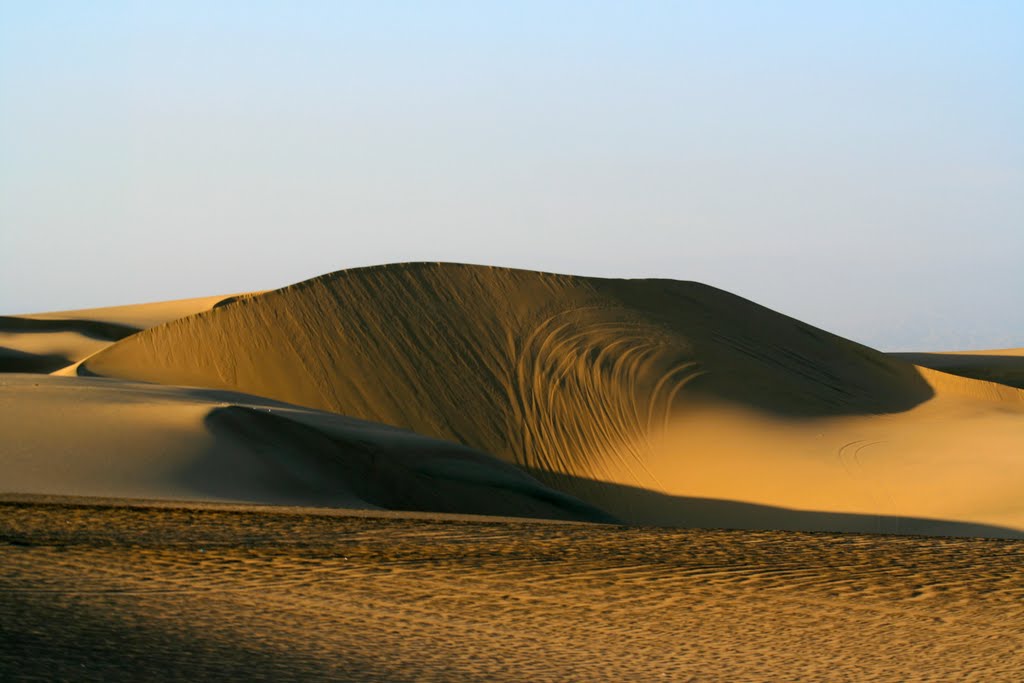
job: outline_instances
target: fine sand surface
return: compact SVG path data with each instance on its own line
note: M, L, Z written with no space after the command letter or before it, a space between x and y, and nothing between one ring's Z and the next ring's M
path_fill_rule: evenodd
M145 330L106 347L83 362L77 374L236 391L400 427L490 453L552 486L634 524L1001 536L1024 536L1024 393L1018 388L929 370L841 338L722 291L697 283L662 280L608 280L454 264L402 264L344 271L247 298Z
M1024 542L1005 540L627 528L567 524L348 517L306 510L111 507L0 503L0 680L103 680L614 681L1016 681L1024 668Z
M0 374L0 433L4 438L0 457L0 493L227 501L522 516L609 522L610 516L541 484L522 471L487 454L392 427L222 391L189 389L85 378Z
M145 304L11 316L0 316L0 372L20 372L49 373L69 367L107 346L140 330L172 320L211 309L238 297L224 295Z
M892 353L888 355L914 364L949 373L971 378L995 382L1019 388L1024 388L1024 348L1010 348L1012 349L978 350L935 353Z

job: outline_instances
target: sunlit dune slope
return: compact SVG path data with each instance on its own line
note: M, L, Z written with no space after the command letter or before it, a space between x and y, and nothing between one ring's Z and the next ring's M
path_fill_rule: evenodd
M4 436L4 448L0 452L0 493L245 502L539 517L606 522L611 518L569 496L548 489L518 469L486 454L391 427L227 392L166 387L98 379L9 374L0 376L0 431Z
M934 353L891 353L890 356L921 366L966 377L1000 383L1019 388L1024 388L1024 347L1011 349L983 350Z
M143 329L185 316L211 309L238 297L222 295L144 304L11 316L0 316L0 372L22 372L49 373L66 368L111 344Z
M945 382L926 379L916 367L709 286L666 280L608 280L455 264L404 264L338 272L150 329L107 348L86 361L82 372L165 383L232 389L402 427L490 452L629 521L722 526L715 508L693 507L702 499L771 506L782 511L769 522L756 513L730 516L729 526L901 531L900 518L924 518L1024 528L1024 508L1018 495L1024 484L1024 406L1016 389L995 390L981 382L947 391ZM814 517L816 512L846 513L838 527L834 517Z

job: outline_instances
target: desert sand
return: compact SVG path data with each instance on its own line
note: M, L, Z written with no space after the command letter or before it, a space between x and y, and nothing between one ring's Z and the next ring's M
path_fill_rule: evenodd
M1010 680L1021 667L1024 530L1024 394L1020 350L886 355L710 286L669 280L614 280L445 263L413 263L340 271L275 291L0 318L0 560L9 570L0 575L0 678L207 678L213 676L374 680L863 680Z
M0 372L54 372L74 366L81 360L115 342L146 328L213 308L218 305L234 300L235 296L212 296L146 304L9 316L0 316Z
M885 536L629 528L532 522L349 516L321 511L197 506L156 507L0 503L0 669L28 679L151 680L562 681L1014 681L1024 666L1024 544L1018 541Z
M910 352L889 354L892 356L917 365L970 378L985 380L1024 389L1024 348L1011 348L1010 349L978 350L932 353L918 353Z

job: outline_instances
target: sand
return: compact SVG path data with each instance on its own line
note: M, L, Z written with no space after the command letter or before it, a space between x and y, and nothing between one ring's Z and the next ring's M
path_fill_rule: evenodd
M358 517L299 510L277 513L261 508L162 508L0 503L0 679L101 680L610 681L1013 681L1024 667L1024 542L888 536L674 530L554 524Z
M419 263L340 271L275 291L120 307L0 317L0 675L0 680L169 680L543 681L1016 680L1024 666L1024 395L1020 349L949 354L884 354L704 284L663 280L610 280L476 266Z
M8 374L0 376L0 432L6 436L0 463L0 493L240 502L543 517L604 522L612 518L570 497L543 486L527 474L487 454L392 427L227 392L82 378Z
M1013 348L1009 349L981 350L932 353L896 353L888 354L894 357L921 366L965 377L995 382L1019 388L1024 388L1024 348Z
M0 316L0 372L29 372L48 373L73 368L77 363L107 346L136 332L162 323L210 309L245 295L222 295L145 304L8 316Z
M1018 537L1024 527L1024 392L1015 387L936 372L841 338L722 291L697 283L658 280L608 280L454 264L402 264L340 272L247 298L140 332L89 356L78 372L131 380L231 390L397 426L492 454L626 522L683 526L915 533Z

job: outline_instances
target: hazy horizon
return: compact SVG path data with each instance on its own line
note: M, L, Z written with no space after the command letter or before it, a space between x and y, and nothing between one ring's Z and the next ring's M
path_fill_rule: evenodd
M338 269L400 261L455 261L607 277L661 277L706 282L840 335L887 350L945 350L1024 346L1024 79L1024 5L1013 3L716 3L687 4L529 3L503 7L470 4L182 3L166 5L41 3L0 8L0 315L112 305L278 287Z

